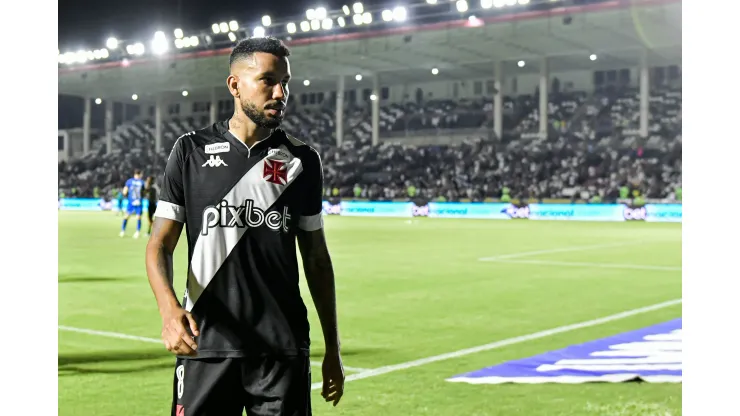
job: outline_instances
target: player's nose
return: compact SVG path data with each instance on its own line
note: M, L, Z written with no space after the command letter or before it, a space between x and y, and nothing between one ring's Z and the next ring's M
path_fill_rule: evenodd
M285 96L287 95L284 86L281 84L277 84L273 89L273 97L272 95L273 100L276 100L281 102L285 101Z

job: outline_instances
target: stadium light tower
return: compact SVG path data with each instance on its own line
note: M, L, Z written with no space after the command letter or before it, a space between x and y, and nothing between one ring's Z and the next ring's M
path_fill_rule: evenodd
M437 0L427 0L425 1L429 4L437 4Z
M341 16L337 18L337 22L340 27L345 27L346 23L344 17Z
M236 32L239 28L238 22L234 20L233 20L229 22L229 30L233 32Z
M526 5L530 3L530 0L518 0L518 3L521 5Z
M229 32L229 25L225 22L221 22L219 25L220 30L222 33L226 33Z
M183 90L182 92L182 96L185 97L186 97L190 94L189 93L187 90Z
M308 86L310 85L310 81L306 79L307 80L304 80L303 84L304 86Z
M349 16L351 14L350 9L347 5L344 5L342 8L343 11L346 16Z
M327 15L327 12L325 8L324 7L320 7L315 9L316 19L321 20L322 20L326 19Z
M356 81L361 81L363 78L361 74L357 74L355 77Z
M353 17L353 21L355 25L362 25L362 15L360 14L354 14Z
M525 61L523 60L519 60L517 64L519 68L520 67L521 68L525 66Z
M387 9L383 10L381 15L383 20L383 21L388 22L392 20L393 20L393 12L390 10Z
M362 14L364 11L363 3L357 2L353 4L353 7L352 7L355 14Z
M401 22L406 20L407 16L407 12L406 8L401 6L398 6L393 9L393 19L396 21Z
M286 28L288 32L288 33L292 34L296 32L297 31L296 24L292 22L291 22L287 24Z
M311 21L311 29L315 31L315 30L319 30L321 26L321 22L318 20L315 19Z
M154 37L152 41L152 52L156 55L161 55L168 51L168 45L166 37L163 31L156 31Z
M183 30L179 28L176 28L174 31L174 35L176 39L182 39L184 36Z
M592 62L593 61L597 60L597 55L595 54L591 54L589 58Z
M229 32L228 35L229 40L232 42L236 42L237 39L235 34L233 32Z
M506 0L506 5L509 6L513 6L517 4L517 0Z
M266 15L264 16L263 16L261 21L263 26L267 27L271 25L271 20L270 16Z
M439 72L438 68L432 68L431 72L432 72L433 75L437 75Z
M368 24L372 23L372 14L369 12L365 12L362 16L362 21L364 24Z
M377 99L377 95L375 94L371 94L369 98L370 98L371 101L375 101Z
M212 26L212 30L214 34L219 34L221 32L220 27L221 26L217 23L214 23Z
M311 29L310 24L308 21L303 21L300 23L300 27L303 32L307 32Z
M98 105L100 105L102 103L102 99L100 98L96 98L95 100L95 104Z
M481 7L484 9L489 9L493 7L493 0L481 0Z
M306 12L306 17L308 20L312 20L316 19L316 14L315 9L307 9Z
M127 45L126 50L129 55L143 55L145 52L145 48L143 44L139 42L131 45Z
M322 28L325 30L329 30L332 28L333 24L333 20L329 18L325 18L322 22Z
M501 8L505 6L506 4L506 0L493 0L492 5L497 8Z
M466 0L458 0L456 3L456 7L458 11L458 12L463 13L467 11L468 9L468 4Z
M109 37L106 43L107 48L111 50L117 49L118 47L119 42L118 41L115 37Z
M139 98L137 94L133 94L131 98L135 101L139 99L137 98Z
M265 37L265 28L261 26L258 26L254 28L253 33L253 37L258 38Z

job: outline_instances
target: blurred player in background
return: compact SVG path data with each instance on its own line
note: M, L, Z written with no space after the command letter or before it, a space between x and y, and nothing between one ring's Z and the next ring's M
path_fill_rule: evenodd
M121 189L116 188L115 195L116 198L118 203L118 210L117 215L124 215L124 201L123 194Z
M128 179L123 189L123 195L128 198L127 213L122 223L122 228L120 233L120 237L124 237L128 220L133 213L137 216L137 229L133 237L138 239L141 227L141 219L143 207L143 200L144 182L142 179L142 171L138 169L134 171L134 175L132 178Z
M153 176L149 176L146 181L145 185L145 189L148 201L148 221L149 219L147 235L148 236L151 234L153 221L154 221L154 215L156 211L158 198L158 188L155 182L155 178Z

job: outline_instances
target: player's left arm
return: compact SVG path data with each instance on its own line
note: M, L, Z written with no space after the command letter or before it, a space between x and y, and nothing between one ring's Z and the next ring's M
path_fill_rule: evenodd
M299 228L297 232L297 239L304 267L304 271L311 295L317 311L322 328L326 349L323 367L323 384L322 396L328 401L333 401L335 406L343 394L344 374L340 353L340 344L338 330L334 272L323 229L322 206L322 196L323 178L320 159L317 153L312 152L310 157L306 160L304 172L307 176L307 199L299 221Z

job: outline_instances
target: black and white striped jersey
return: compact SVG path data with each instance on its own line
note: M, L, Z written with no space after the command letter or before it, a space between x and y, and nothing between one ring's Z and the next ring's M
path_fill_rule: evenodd
M295 240L296 228L312 231L322 228L322 169L319 155L313 148L277 129L267 138L249 148L228 131L228 120L179 137L167 161L160 197L155 216L185 223L188 246L188 264L187 286L183 306L194 316L199 328L197 356L201 358L216 357L239 357L268 354L279 355L307 355L309 350L309 328L306 309L299 291L299 274Z

